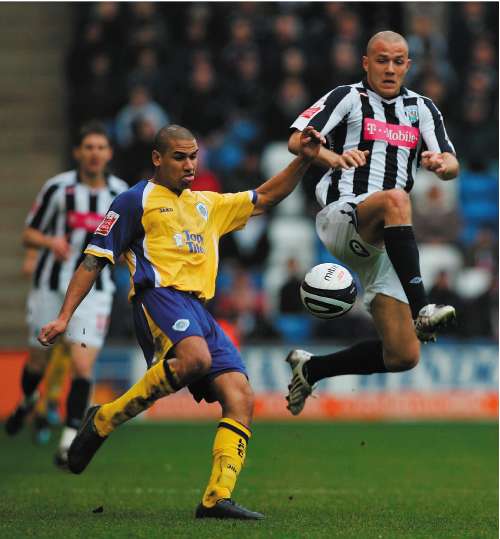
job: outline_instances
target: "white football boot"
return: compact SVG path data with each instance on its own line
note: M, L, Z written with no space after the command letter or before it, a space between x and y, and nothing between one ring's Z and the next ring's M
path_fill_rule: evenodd
M312 393L314 387L309 384L303 373L303 366L312 356L312 354L303 350L293 350L287 355L286 362L290 365L292 372L292 379L288 387L289 392L286 398L288 402L287 409L294 415L298 415L303 410L306 400Z
M420 341L425 342L436 342L436 331L455 321L456 317L456 312L454 306L444 305L428 304L421 309L414 323L417 336Z

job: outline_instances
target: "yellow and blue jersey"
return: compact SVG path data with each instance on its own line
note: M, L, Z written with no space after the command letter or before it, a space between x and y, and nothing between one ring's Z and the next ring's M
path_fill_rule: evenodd
M104 257L114 264L120 255L124 254L131 276L131 297L141 289L171 287L181 291L193 293L203 301L214 297L218 262L218 250L219 238L226 233L242 228L252 214L257 195L254 191L223 194L213 192L185 190L179 195L159 184L143 180L114 200L105 218L96 230L84 252L99 257Z

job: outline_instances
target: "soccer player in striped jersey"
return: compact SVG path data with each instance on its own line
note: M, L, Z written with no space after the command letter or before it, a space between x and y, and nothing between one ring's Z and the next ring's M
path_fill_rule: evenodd
M365 374L403 371L416 367L420 353L420 343L435 340L437 330L454 319L456 310L451 306L429 304L420 274L419 255L413 231L410 200L408 194L412 188L418 164L431 171L441 180L451 180L458 175L459 167L452 144L447 135L441 114L431 100L405 88L403 82L410 65L407 43L403 36L391 31L376 33L369 41L362 65L366 75L362 82L335 88L300 115L292 125L294 131L289 138L289 150L296 152L301 130L308 126L314 127L331 141L330 148L322 147L315 163L327 169L316 189L317 198L323 209L317 214L316 227L320 239L334 256L358 273L365 292L364 301L374 320L380 339L362 342L342 351L322 357L312 357L307 351L293 350L287 358L292 370L292 379L287 397L289 410L295 415L300 412L315 383L322 378L347 374Z
M76 474L82 472L102 443L116 427L148 408L157 400L187 386L197 401L220 402L222 413L213 446L213 465L207 488L196 511L196 518L262 519L263 515L235 504L230 497L245 459L253 409L253 397L243 361L237 350L203 305L214 296L217 271L219 238L226 233L242 228L252 215L259 215L279 202L293 190L318 153L323 137L312 128L306 128L300 137L297 157L284 169L253 191L222 194L207 191L195 192L189 189L195 177L198 149L196 140L188 129L173 125L161 129L155 139L152 155L155 172L152 179L142 181L116 199L88 245L85 258L72 279L59 317L41 329L39 341L46 345L65 332L73 313L107 264L113 264L123 252L130 270L132 283L130 295L133 307L136 334L149 368L145 375L121 397L111 403L90 408L83 425L69 451L69 469Z
M47 181L38 196L28 216L23 236L24 246L38 249L39 253L28 298L29 356L22 373L21 383L23 399L7 420L5 427L7 434L14 435L23 427L26 417L32 410L38 398L37 388L43 376L50 357L50 351L40 345L37 339L40 328L55 317L61 308L66 290L71 277L83 258L83 251L113 199L128 188L125 182L114 176L106 173L106 168L112 157L112 151L107 133L100 123L92 123L82 127L73 154L78 165L76 169L62 173ZM87 407L91 388L92 367L106 335L114 290L109 267L105 269L100 275L85 301L80 305L64 337L70 351L72 367L72 380L67 402L66 421L54 462L63 469L67 464L67 451L80 426Z

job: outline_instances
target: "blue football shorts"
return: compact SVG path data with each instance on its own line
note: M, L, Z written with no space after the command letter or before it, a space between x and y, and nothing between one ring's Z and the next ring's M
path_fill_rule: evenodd
M235 371L240 372L248 377L244 363L239 352L200 300L192 294L165 287L161 288L149 288L141 291L132 299L134 322L137 339L143 351L148 367L161 359L175 357L175 344L190 336L198 336L204 338L211 354L212 361L209 373L192 384L188 386L195 399L199 402L203 399L213 403L216 399L211 390L211 381L221 373Z

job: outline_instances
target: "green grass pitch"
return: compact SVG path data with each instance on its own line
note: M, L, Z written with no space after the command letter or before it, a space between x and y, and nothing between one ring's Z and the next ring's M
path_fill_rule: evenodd
M287 423L256 423L245 467L233 497L247 507L264 512L268 518L262 522L195 521L193 514L208 477L214 424L135 424L122 427L104 444L87 470L80 477L61 472L50 463L56 442L42 448L31 445L29 430L12 439L0 433L0 537L5 538L202 538L324 538L381 539L498 538L498 428L497 424L451 423L309 423L291 421ZM101 506L103 512L92 512Z

